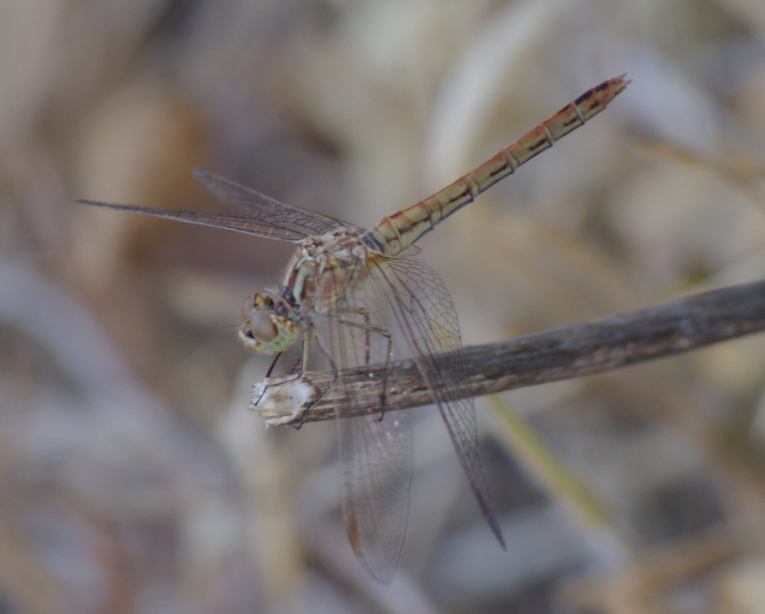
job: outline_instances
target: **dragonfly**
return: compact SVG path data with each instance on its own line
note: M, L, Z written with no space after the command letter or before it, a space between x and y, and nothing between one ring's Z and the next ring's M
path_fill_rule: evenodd
M248 295L242 307L238 336L246 350L277 357L303 340L296 376L301 378L311 351L319 351L332 374L332 386L346 385L344 373L373 364L391 365L392 357L401 354L413 357L441 415L481 511L502 549L506 548L497 516L493 507L479 450L477 421L461 343L456 311L444 283L430 267L413 257L417 240L494 184L605 109L628 84L624 74L593 87L480 166L437 193L364 229L328 216L294 207L207 171L196 169L193 175L213 196L236 211L232 213L193 212L79 200L86 204L232 230L298 244L280 289ZM378 402L359 415L339 399L335 407L342 475L342 515L352 549L367 572L380 583L391 583L397 567L406 530L413 465L412 427L409 411L385 411L388 376L369 383Z

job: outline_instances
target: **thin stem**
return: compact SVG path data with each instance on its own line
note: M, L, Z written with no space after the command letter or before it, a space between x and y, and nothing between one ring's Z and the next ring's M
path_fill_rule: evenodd
M621 367L676 354L722 341L765 330L765 280L699 294L658 306L489 344L464 347L472 391L475 396L606 372ZM281 378L271 378L266 392L255 409L272 424L290 423L295 415L300 415L301 407L324 391L332 378L328 373L306 373L301 380L272 387ZM351 385L330 389L311 410L305 420L314 421L335 418L334 404L343 395L350 397L340 405L351 408L349 415L359 415L376 402L368 384L370 379L384 377L384 364L350 370L346 380ZM413 360L406 360L390 365L385 411L399 410L433 403L432 398ZM256 384L253 399L260 394L262 384Z

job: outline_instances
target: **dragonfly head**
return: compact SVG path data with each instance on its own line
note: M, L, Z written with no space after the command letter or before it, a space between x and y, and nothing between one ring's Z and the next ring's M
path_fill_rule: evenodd
M255 353L268 354L275 354L289 349L297 341L297 334L295 324L287 318L277 314L277 306L273 298L263 293L257 293L248 296L243 303L241 310L242 322L238 329L238 336L246 349Z

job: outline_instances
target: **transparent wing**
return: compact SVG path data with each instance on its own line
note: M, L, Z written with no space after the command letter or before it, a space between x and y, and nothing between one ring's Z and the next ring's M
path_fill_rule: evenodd
M320 235L340 226L353 226L328 216L308 211L286 204L254 190L202 169L194 169L193 174L203 187L221 202L269 226L275 227L305 236Z
M85 200L76 200L80 203L104 207L197 224L228 229L264 237L296 242L310 236L319 235L341 226L352 226L325 215L307 211L286 204L256 191L204 170L194 169L194 176L210 193L222 202L241 212L236 214L179 211L175 210L114 204Z
M456 311L443 282L431 268L416 259L400 258L382 259L370 269L373 283L386 298L399 327L433 395L482 512L503 548L505 544L494 512L478 447L479 442L476 416L460 338Z
M264 237L296 242L304 239L307 235L298 231L278 226L259 220L252 215L199 212L191 212L157 208L114 204L77 199L78 203L108 208L203 225L227 229Z
M392 580L402 550L408 515L409 493L413 472L412 432L409 411L383 412L385 382L370 380L369 385L375 387L375 403L367 409L367 416L345 418L347 407L336 406L340 457L342 470L342 512L351 544L363 567L378 581L387 584ZM383 303L369 284L364 284L359 292L338 302L336 311L329 317L320 318L317 333L326 345L336 366L340 370L385 362L392 352L392 340L386 326ZM335 283L331 270L322 277L322 283ZM359 275L367 275L363 261L355 267ZM335 386L348 386L341 373ZM338 274L337 285L345 279L342 274Z

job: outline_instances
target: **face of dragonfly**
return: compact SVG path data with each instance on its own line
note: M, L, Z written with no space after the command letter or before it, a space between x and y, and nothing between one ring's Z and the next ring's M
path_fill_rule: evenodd
M238 329L238 337L247 350L256 353L271 355L285 351L294 345L297 339L297 333L295 324L287 318L277 314L277 305L273 298L263 293L255 293L247 297L242 305L240 313L242 321Z

